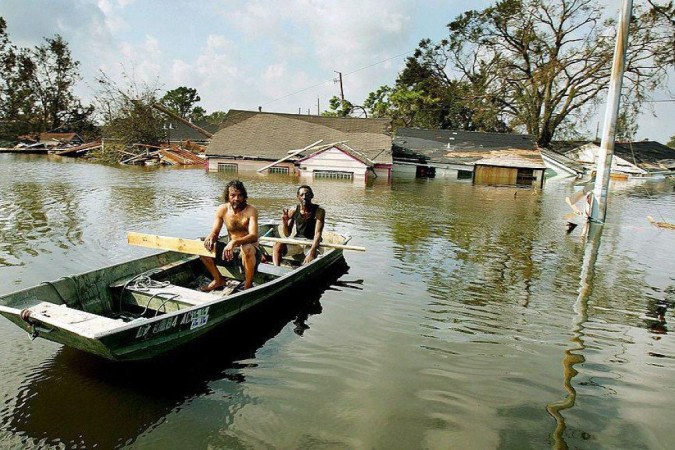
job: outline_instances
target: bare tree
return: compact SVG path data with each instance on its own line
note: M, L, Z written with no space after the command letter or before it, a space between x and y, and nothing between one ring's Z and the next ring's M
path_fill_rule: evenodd
M603 9L593 0L503 0L482 11L470 11L462 14L448 25L449 37L437 43L422 41L415 55L418 62L432 71L437 78L450 84L455 77L474 85L475 98L467 99L475 110L480 110L484 104L507 117L511 128L520 128L536 137L540 146L547 146L558 128L568 121L573 122L592 110L602 99L608 85L615 38L615 20L603 18ZM672 30L654 26L659 23L654 13L636 6L631 26L623 95L624 113L630 122L653 89L663 85L669 66L662 61L672 54Z
M158 101L160 89L157 83L151 84L137 82L125 72L122 86L103 72L96 79L97 86L95 98L99 118L103 123L103 131L104 137L112 138L125 145L140 143L156 145L163 139L163 119L152 106Z

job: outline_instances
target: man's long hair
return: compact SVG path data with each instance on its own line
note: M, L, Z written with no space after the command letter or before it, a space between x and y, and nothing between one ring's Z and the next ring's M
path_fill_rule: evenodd
M243 183L239 180L231 180L226 186L224 190L224 196L225 202L229 202L229 189L232 188L239 191L243 194L245 201L248 197L246 189Z

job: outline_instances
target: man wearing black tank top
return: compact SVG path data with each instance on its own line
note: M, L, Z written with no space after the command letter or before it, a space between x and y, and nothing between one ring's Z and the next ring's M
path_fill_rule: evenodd
M296 237L309 239L313 242L306 255L303 264L308 263L316 258L317 252L321 238L324 225L325 215L325 210L318 205L311 203L314 196L311 186L303 185L297 189L297 197L299 204L293 213L289 213L289 209L283 208L281 230L285 236L289 236L291 231L295 227L296 233ZM273 263L279 266L283 255L290 253L289 245L278 243L273 246Z

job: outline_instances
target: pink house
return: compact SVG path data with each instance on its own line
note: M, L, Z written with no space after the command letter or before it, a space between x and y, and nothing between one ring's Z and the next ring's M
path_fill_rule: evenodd
M380 180L389 180L391 176L392 158L391 120L387 119L369 119L332 117L230 110L219 131L215 133L206 151L207 159L206 167L208 171L276 173L315 178L340 178L356 180L365 180L373 178Z

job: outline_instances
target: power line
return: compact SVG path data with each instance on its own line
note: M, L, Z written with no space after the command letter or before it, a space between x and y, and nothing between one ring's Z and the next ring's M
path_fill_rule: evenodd
M328 83L332 83L334 79L329 79L331 80L326 80L306 88L301 89L282 96L262 104L263 105L268 105L275 102L295 95ZM414 51L409 51L385 59L363 67L347 73L344 75L350 75L358 72L375 66L411 53Z
M386 59L361 68L355 70L351 72L345 74L345 75L349 75L374 66L388 61L408 54L413 53L413 51L409 51L391 57Z

